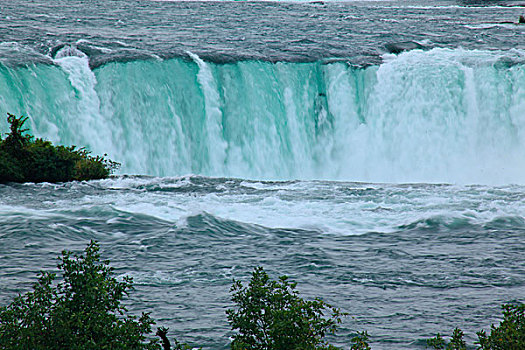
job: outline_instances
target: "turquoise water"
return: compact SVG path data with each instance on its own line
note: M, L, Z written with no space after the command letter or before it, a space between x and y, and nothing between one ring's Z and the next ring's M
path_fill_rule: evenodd
M246 281L253 267L261 264L273 277L288 274L306 297L320 296L354 316L345 319L333 344L346 345L357 330L371 333L373 349L425 349L425 338L462 326L471 341L478 330L498 321L500 303L524 299L525 169L525 27L515 24L524 7L513 1L376 1L311 3L277 2L59 1L18 1L0 2L0 112L27 116L31 133L60 144L84 146L122 163L120 173L108 180L60 184L0 184L0 302L5 305L15 294L29 289L39 269L52 269L62 249L81 251L90 239L97 239L119 274L133 276L137 289L128 302L133 313L148 312L178 338L211 349L227 349L229 342L225 310L231 306L228 291L234 277ZM7 122L0 119L0 131L7 132Z
M525 50L489 51L454 49L415 50L398 55L384 54L382 65L356 69L344 62L326 63L278 63L247 61L225 64L208 63L189 51L188 58L108 63L91 71L87 56L75 48L67 47L59 51L53 65L41 64L25 67L5 67L1 70L2 104L5 111L29 116L33 134L64 144L84 145L99 155L105 153L123 163L122 173L167 176L194 174L260 179L320 179L383 182L432 182L493 184L522 183L525 168L524 141L525 73L523 67Z

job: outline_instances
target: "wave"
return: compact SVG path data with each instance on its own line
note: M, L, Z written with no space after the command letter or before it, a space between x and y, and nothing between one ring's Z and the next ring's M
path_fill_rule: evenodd
M86 55L68 46L56 51L52 64L39 63L26 66L0 66L0 111L29 115L32 133L58 143L82 145L99 154L108 153L110 157L123 163L122 173L176 176L187 174L262 179L327 179L378 182L522 183L525 166L525 123L523 111L525 107L525 54L522 50L500 51L476 51L457 49L414 50L395 55L385 54L382 64L360 68L344 61L300 63L245 61L223 64L211 63L190 52L186 58L136 60L128 62L110 62L93 69ZM7 132L7 123L2 119L0 129Z

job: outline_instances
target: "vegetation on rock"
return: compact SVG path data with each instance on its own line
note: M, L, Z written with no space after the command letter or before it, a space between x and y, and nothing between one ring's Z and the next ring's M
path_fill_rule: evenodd
M102 156L91 156L89 151L84 148L77 149L76 146L54 146L51 142L38 138L34 139L31 135L25 133L29 130L22 127L28 118L18 117L8 113L8 122L10 126L10 131L5 139L0 138L0 183L15 182L62 182L76 180L80 181L106 178L121 165Z

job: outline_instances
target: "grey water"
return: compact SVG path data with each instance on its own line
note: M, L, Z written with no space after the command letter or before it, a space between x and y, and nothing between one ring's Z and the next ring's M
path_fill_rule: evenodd
M133 312L150 311L160 325L168 326L178 338L208 348L227 348L229 331L224 311L231 306L228 291L233 279L247 281L254 266L262 266L274 277L285 274L298 283L299 289L306 298L318 296L350 313L352 317L345 318L334 344L348 347L349 340L356 331L367 330L371 335L374 349L416 349L425 347L424 339L461 325L471 341L475 332L497 321L500 303L522 299L524 290L524 188L520 186L399 185L306 181L263 182L234 179L195 177L172 178L120 177L108 180L66 184L1 185L0 298L4 304L17 293L28 289L40 269L54 269L56 257L62 249L81 251L90 238L101 242L103 256L110 259L118 275L132 276L137 290L128 299Z
M72 0L34 1L3 1L0 5L0 36L3 42L0 55L4 62L24 64L31 60L49 61L59 47L76 43L78 47L89 55L91 66L97 66L113 60L125 61L157 57L166 58L177 56L187 57L185 51L191 51L207 61L218 62L235 62L241 60L288 61L293 62L327 59L343 59L357 65L379 64L381 54L388 52L387 44L415 42L426 48L440 47L474 49L502 49L523 48L523 27L508 23L518 21L518 16L524 12L520 1L459 1L450 0L432 1L410 0L402 1L288 2L270 1L126 1L118 0L109 2Z
M368 330L374 349L425 349L425 338L462 326L469 341L475 340L475 332L498 322L501 302L524 301L525 172L525 27L515 23L525 7L514 1L384 1L310 2L54 1L14 1L0 2L0 111L27 115L31 133L57 143L81 145L123 163L122 171L108 180L59 184L0 184L0 304L7 304L17 293L28 291L39 269L55 269L57 257L63 249L81 251L92 238L97 240L119 276L132 276L136 289L127 302L132 313L148 312L177 338L208 349L227 349L229 330L224 311L231 306L228 292L233 279L247 281L254 266L262 266L274 277L288 274L305 297L320 297L349 313L332 342L345 348L356 331ZM0 132L7 132L7 124L1 120Z

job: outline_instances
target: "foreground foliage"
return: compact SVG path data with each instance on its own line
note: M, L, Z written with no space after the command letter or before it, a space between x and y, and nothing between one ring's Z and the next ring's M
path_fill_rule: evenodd
M177 350L192 349L189 345L179 343L175 338L171 345L167 335L168 329L160 327L156 334L162 341L162 345L155 339L150 339L154 322L147 312L140 316L126 315L127 310L122 304L122 300L133 289L131 277L124 277L121 282L115 278L108 261L101 261L98 244L92 241L80 256L64 250L57 266L61 274L58 279L55 273L41 272L31 291L17 297L8 306L0 307L0 349L6 350L19 349L64 349L81 350L110 349L163 350L173 349ZM247 286L235 280L231 290L234 308L226 311L233 333L231 348L235 350L278 350L299 349L304 350L339 349L327 342L326 335L335 332L345 313L318 298L310 301L300 297L296 289L296 283L290 283L285 275L272 281L261 266L255 269ZM478 332L477 350L525 350L525 304L503 304L503 319L498 326L492 325L489 333L482 331ZM455 328L448 342L439 334L435 337L427 340L427 347L439 350L467 350L461 329ZM359 332L350 340L350 350L371 350L368 332Z
M351 350L371 350L371 348L369 344L369 334L365 331L361 332L358 332L356 336L351 339Z
M28 118L18 117L8 113L8 122L10 126L10 131L5 139L0 138L0 183L13 182L62 182L76 180L87 180L107 178L120 164L99 156L91 156L89 152L83 148L78 149L74 146L55 146L50 142L39 138L35 139L26 133L29 129L23 129L24 124Z
M450 342L447 344L443 337L439 333L433 338L427 340L427 346L433 349L444 350L466 350L466 343L463 339L464 333L459 328L455 328L453 331Z
M477 349L482 350L521 350L525 349L525 304L520 303L516 304L505 304L502 306L503 312L503 319L498 326L492 325L490 333L488 335L484 330L477 332L478 340L477 345ZM428 340L427 345L433 349L442 350L442 349L451 350L467 350L466 343L463 339L463 332L457 327L453 332L450 342L447 344L440 334L435 337Z
M231 349L337 349L333 346L329 345L325 339L326 334L335 332L338 323L340 323L342 314L340 310L317 298L311 301L302 299L296 290L296 283L290 283L285 275L280 277L278 281L271 280L263 268L259 267L253 271L251 280L245 288L240 281L235 281L231 289L232 295L232 301L236 304L236 308L227 310L228 321L235 332L232 343ZM325 312L329 312L329 316L325 316Z
M77 255L67 251L62 252L58 266L62 274L60 282L56 283L56 274L48 272L41 272L31 292L19 296L8 306L0 308L0 349L73 349L161 349L156 340L147 340L146 335L150 333L154 322L146 312L139 317L126 314L127 310L121 303L122 297L127 296L132 287L132 280L128 276L119 282L113 275L113 268L109 267L109 262L100 260L98 244L92 241L85 250L85 255Z

